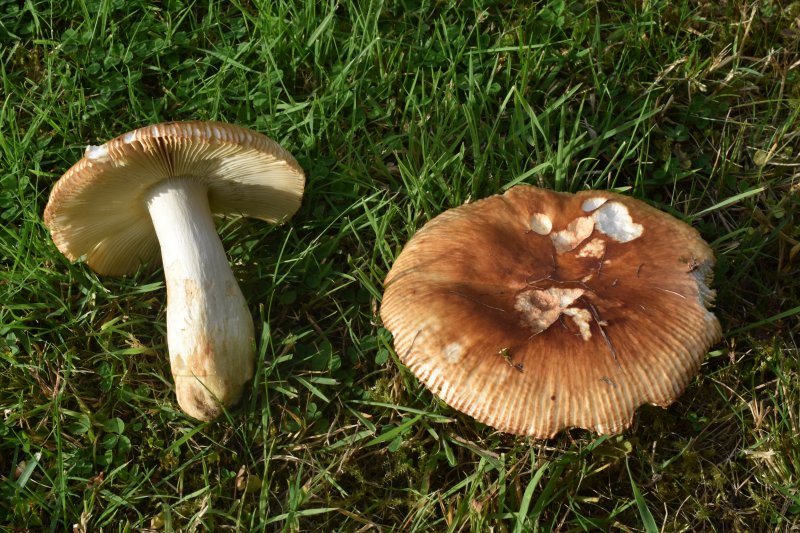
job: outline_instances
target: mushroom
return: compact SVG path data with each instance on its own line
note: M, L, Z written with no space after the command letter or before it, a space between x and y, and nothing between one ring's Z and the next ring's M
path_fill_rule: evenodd
M573 195L519 185L502 194L449 210L430 221L408 242L387 275L380 313L385 326L393 333L397 355L423 383L448 404L499 430L547 439L566 427L580 427L609 435L629 427L637 407L646 402L666 407L682 393L709 349L721 336L720 324L709 308L716 294L709 287L714 259L711 249L692 227L642 202L608 191L585 191Z
M245 383L253 377L255 346L253 321L216 231L212 213L247 216L278 223L290 217L299 208L304 186L304 173L292 155L264 135L238 126L216 122L170 122L137 129L99 146L88 146L83 158L68 170L53 187L43 218L58 249L73 262L85 256L85 262L100 275L121 275L134 273L141 265L155 262L160 247L167 290L167 338L172 372L179 406L188 414L200 420L211 420L239 400Z

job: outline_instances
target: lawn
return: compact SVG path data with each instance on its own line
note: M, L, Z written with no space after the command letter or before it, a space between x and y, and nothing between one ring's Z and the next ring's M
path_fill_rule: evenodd
M800 2L730 0L723 2L651 1L438 2L421 0L361 2L171 1L0 0L0 530L120 530L453 531L612 530L635 531L786 531L800 528L800 214ZM557 190L612 189L665 210L697 228L716 252L716 308L724 333L681 398L669 408L641 407L630 430L610 438L574 428L543 441L500 433L452 409L427 391L400 362L378 314L385 276L406 241L431 217L523 182ZM79 262L72 265L54 246L41 218L52 184L93 145L149 123L191 119L227 121L263 132L292 152L307 173L306 193L300 211L282 227L240 218L219 220L219 233L256 323L257 374L241 405L213 423L200 423L182 414L175 401L166 348L166 294L160 266L122 278L101 277Z

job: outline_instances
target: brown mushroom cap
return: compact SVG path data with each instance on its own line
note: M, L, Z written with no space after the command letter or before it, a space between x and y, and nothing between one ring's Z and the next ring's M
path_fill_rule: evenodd
M100 146L88 146L84 157L69 169L53 188L43 217L59 250L72 261L84 256L88 265L100 274L118 275L135 272L140 265L159 257L159 243L144 199L149 189L158 183L171 178L191 177L207 184L211 211L218 214L241 215L276 222L291 216L299 207L304 185L303 171L291 154L270 139L254 131L226 123L193 121L164 123L145 127L122 135Z
M386 278L381 314L385 326L393 333L397 355L423 383L450 405L503 432L546 438L567 427L580 427L603 433L619 433L631 424L635 409L644 402L666 407L675 400L694 376L709 347L722 336L716 317L707 309L716 294L708 286L712 276L713 253L694 228L642 202L607 191L585 191L572 195L519 185L503 194L452 209L431 220L408 242Z

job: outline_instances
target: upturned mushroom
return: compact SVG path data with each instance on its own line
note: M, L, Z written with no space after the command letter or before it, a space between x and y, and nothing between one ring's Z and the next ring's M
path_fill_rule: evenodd
M709 309L716 293L710 288L714 258L711 250L694 228L640 201L606 191L586 191L575 194L558 193L529 186L517 186L503 194L452 209L431 220L408 242L387 276L380 314L385 325L393 334L397 355L425 385L450 405L499 430L546 439L566 427L580 427L608 434L620 432L630 425L636 408L644 402L666 407L678 397L696 373L709 347L721 337L720 324Z
M58 249L73 262L83 257L87 265L102 275L132 274L143 264L155 263L160 249L167 290L167 341L178 403L186 413L200 420L211 420L240 399L245 384L253 377L255 346L253 321L217 233L212 214L243 215L279 224L298 210L304 187L304 173L292 155L270 139L255 131L220 122L172 122L141 128L118 137L102 145L87 147L84 157L69 169L53 187L43 218Z

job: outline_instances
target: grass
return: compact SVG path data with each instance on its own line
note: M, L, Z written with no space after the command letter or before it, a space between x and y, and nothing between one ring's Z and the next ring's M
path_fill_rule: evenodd
M616 529L627 531L789 531L800 525L800 360L798 356L800 265L800 2L569 1L456 3L421 1L287 3L282 1L183 2L31 0L0 3L0 482L0 528L39 530L515 531ZM716 251L717 313L726 332L682 398L668 409L644 406L630 431L610 438L570 429L545 442L496 433L435 399L399 362L377 314L384 277L402 246L426 221L450 207L500 192L519 182L566 190L616 188L693 223ZM303 207L290 223L278 228L253 220L222 220L220 232L257 324L258 374L244 403L223 420L203 425L181 414L174 401L165 344L165 291L160 271L103 279L81 264L71 264L54 248L41 218L51 185L92 145L148 123L183 119L217 119L252 127L274 138L295 154L309 177Z

